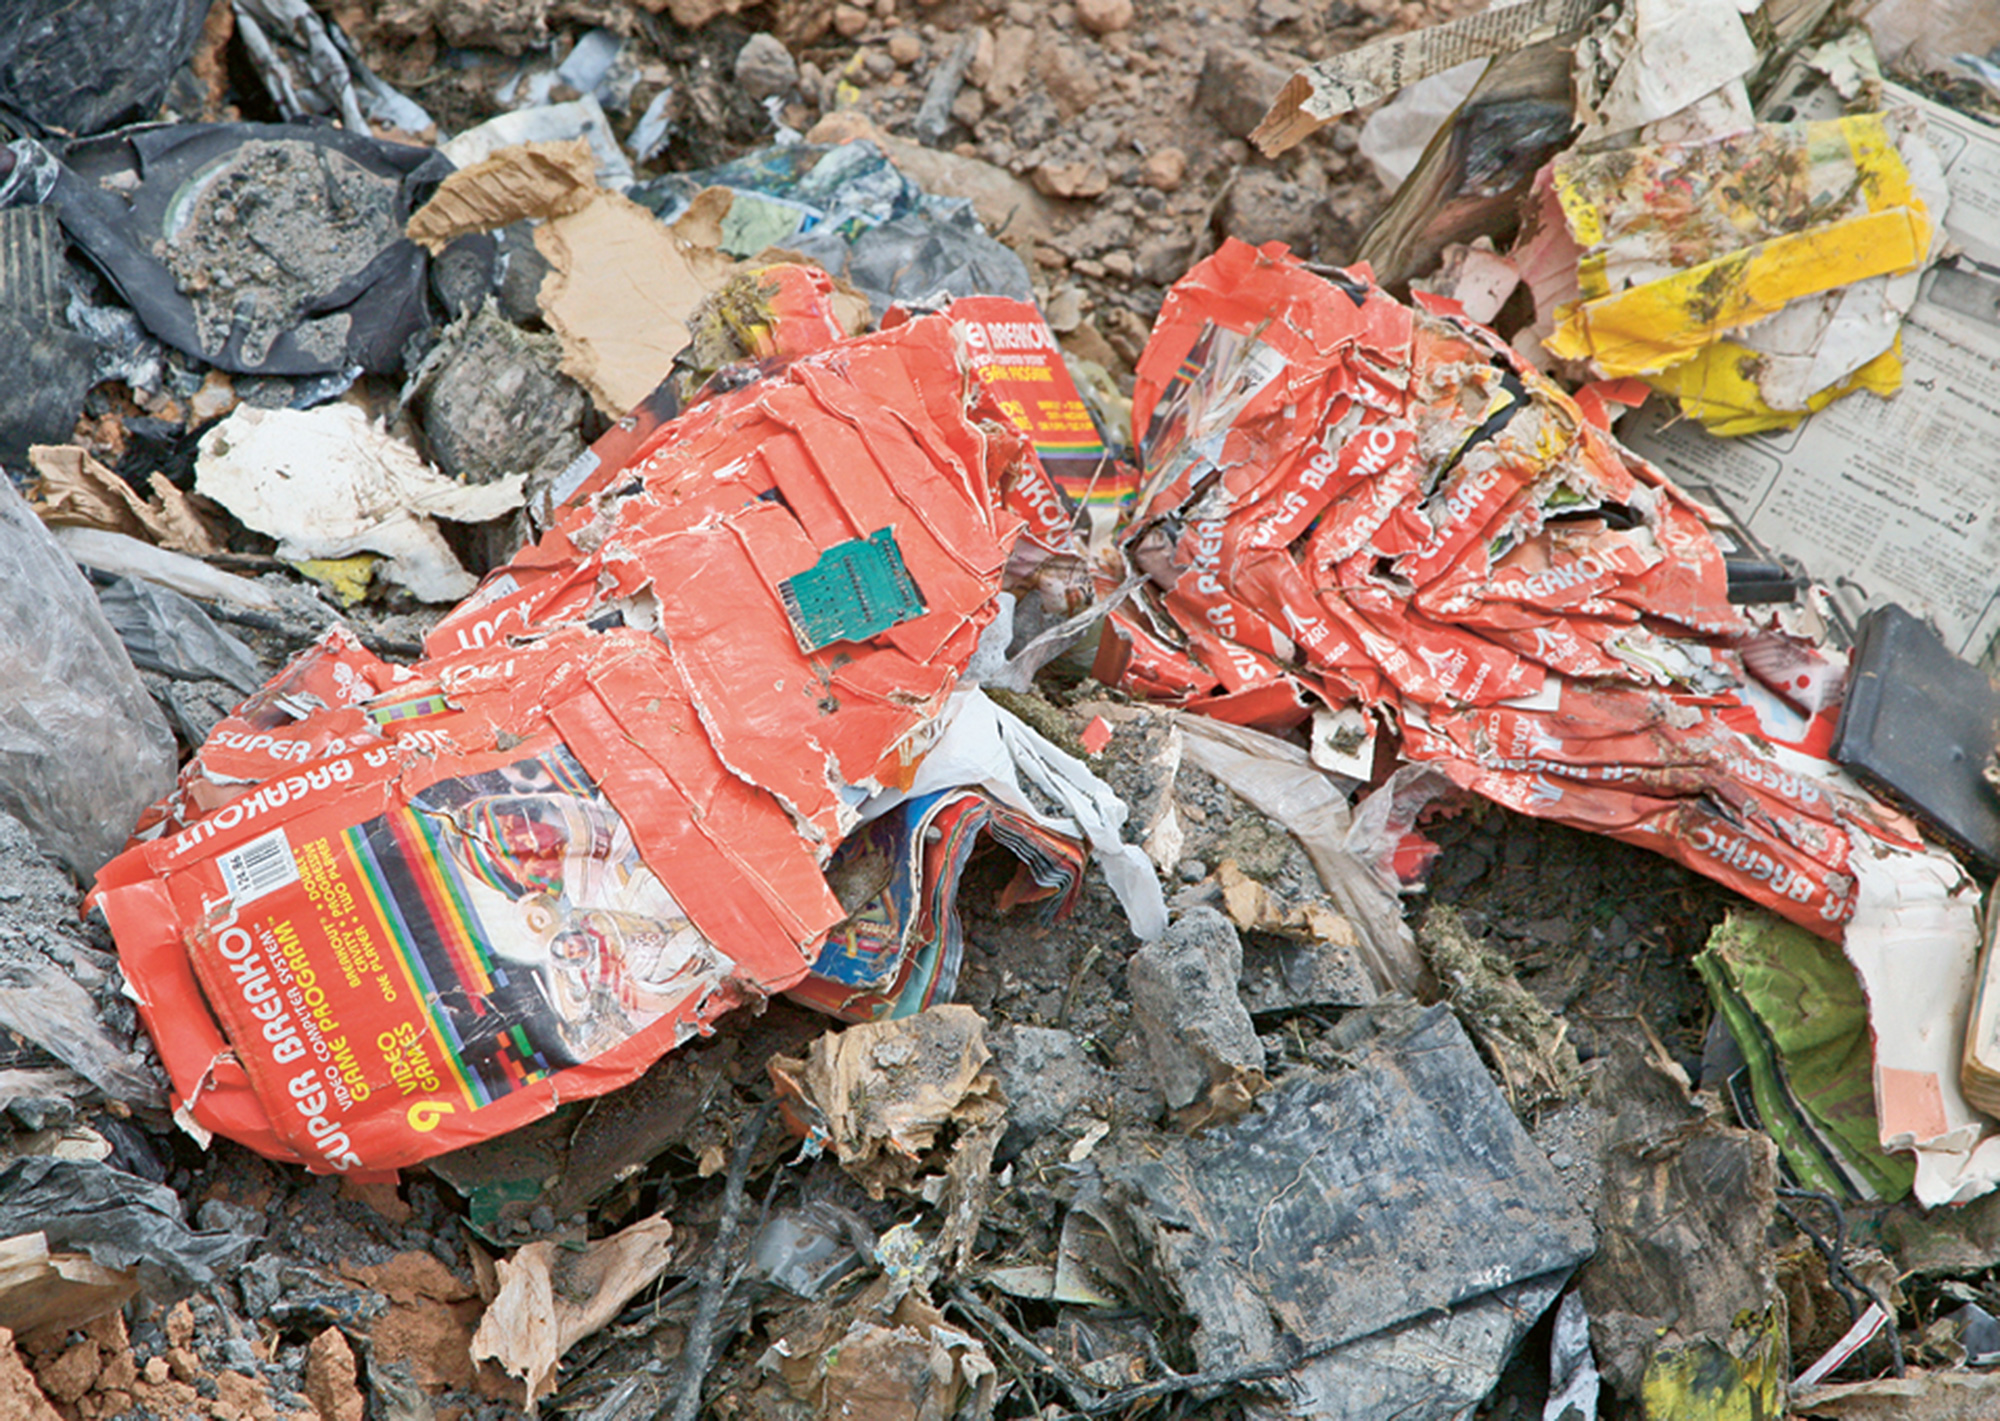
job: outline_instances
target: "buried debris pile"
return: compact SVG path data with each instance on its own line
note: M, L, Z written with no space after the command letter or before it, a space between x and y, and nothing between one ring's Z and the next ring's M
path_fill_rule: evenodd
M1933 72L1902 88L1824 0L1538 0L1471 15L1462 0L1331 8L1265 0L906 5L145 0L128 25L161 53L114 84L69 82L125 52L78 0L22 0L33 21L0 41L0 323L23 353L0 438L17 552L0 913L0 1414L69 1421L836 1421L1686 1420L1759 1416L1985 1416L2000 1355L2000 923L1978 891L2000 860L1992 504L1991 83L2000 31L1978 5L1881 0L1869 18ZM1274 149L1360 101L1380 111L1270 162L1242 142L1275 93ZM1370 167L1409 176L1386 210Z

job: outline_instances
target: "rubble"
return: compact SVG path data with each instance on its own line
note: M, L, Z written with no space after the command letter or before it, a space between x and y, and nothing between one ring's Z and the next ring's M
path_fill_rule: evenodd
M0 41L0 330L21 356L1 429L19 654L0 839L0 1411L49 1421L507 1421L1384 1417L1985 1416L2000 1337L1995 917L1982 902L1999 858L1987 430L1995 34L1979 6L1881 0L1857 28L1825 1L1298 2L519 0L174 0L173 4L39 6Z
M1179 1112L1198 1105L1205 1116L1226 1118L1242 1112L1264 1085L1264 1050L1236 986L1244 970L1242 945L1232 924L1213 908L1194 908L1183 914L1162 937L1140 948L1127 965L1134 1015L1167 1106Z

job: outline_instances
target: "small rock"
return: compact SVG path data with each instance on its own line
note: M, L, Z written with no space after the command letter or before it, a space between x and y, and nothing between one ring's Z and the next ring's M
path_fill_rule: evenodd
M1149 187L1162 192L1174 192L1184 184L1188 164L1185 152L1177 147L1163 147L1147 155L1141 166L1141 180Z
M983 89L990 78L996 52L996 43L992 30L982 25L973 31L976 37L974 53L965 73L966 82L974 87Z
M796 86L798 78L797 63L782 42L769 33L759 32L746 41L736 57L734 71L738 83L750 97L760 100L789 93Z
M1179 1109L1206 1098L1211 1088L1263 1070L1266 1054L1236 987L1243 968L1242 946L1234 926L1218 911L1204 907L1189 910L1159 939L1144 945L1130 958L1128 973L1133 1009L1157 1082L1170 1108Z
M1156 285L1169 285L1185 272L1193 251L1193 238L1183 234L1150 238L1141 244L1134 253L1137 272L1141 279Z
M328 1328L309 1344L305 1364L304 1393L321 1421L362 1421L367 1407L358 1387L356 1361L350 1346L338 1328Z
M863 68L871 78L878 80L886 79L897 71L896 63L885 51L877 49L869 49L861 52Z
M1000 29L997 35L987 76L981 86L988 101L998 106L1004 105L1012 99L1025 81L1035 52L1036 33L1025 25L1011 24Z
M1289 70L1268 62L1252 52L1219 45L1207 51L1196 92L1196 101L1228 133L1241 137L1251 132L1261 121L1271 103L1290 76Z
M1096 35L1104 35L1128 29L1132 26L1135 16L1133 0L1075 0L1076 19L1085 29Z
M1120 308L1114 308L1100 313L1100 326L1107 341L1127 366L1136 367L1151 337L1151 323L1136 312ZM1176 279L1185 269L1184 263L1169 280Z
M1101 260L1106 271L1110 276L1120 280L1129 280L1136 273L1136 264L1130 255L1122 251L1112 251L1105 254Z
M1109 176L1096 162L1072 162L1059 164L1044 163L1036 168L1031 176L1034 186L1044 194L1055 197L1088 199L1102 195L1109 188Z
M249 1208L221 1199L210 1199L202 1203L196 1212L196 1220L199 1227L205 1230L232 1232L261 1237L267 1230L263 1210Z
M869 17L867 11L850 4L835 5L832 15L832 27L842 38L853 38L866 28L869 22Z
M1078 49L1066 44L1052 43L1042 48L1036 68L1045 89L1064 120L1074 119L1085 112L1102 91L1102 83L1097 66L1091 63Z
M1071 333L1080 325L1083 315L1082 294L1075 286L1065 286L1051 298L1044 310L1044 317L1051 330L1059 334Z
M887 49L889 56L898 67L907 68L916 63L923 55L924 47L920 37L908 31L897 31L887 39Z
M56 1359L42 1366L39 1373L40 1386L50 1399L63 1404L74 1405L98 1382L103 1366L103 1359L98 1344L83 1339L61 1353Z
M1232 184L1220 216L1225 232L1255 246L1274 240L1283 242L1301 256L1310 257L1318 244L1321 217L1319 197L1299 185L1285 181L1275 173L1259 169L1243 171Z
M974 128L986 114L986 100L978 88L966 87L955 97L950 110L952 118L967 128Z
M10 1331L0 1327L0 1413L24 1421L62 1421L62 1416L48 1400L45 1394L20 1357Z

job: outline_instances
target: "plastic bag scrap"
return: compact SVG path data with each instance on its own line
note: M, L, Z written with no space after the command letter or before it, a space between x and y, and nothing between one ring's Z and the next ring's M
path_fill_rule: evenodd
M136 666L180 679L219 679L248 695L258 689L264 673L254 651L215 623L198 603L169 588L131 577L118 577L98 591L98 604Z
M1859 835L1916 850L1916 829L1848 781L1807 743L1824 735L1826 688L1838 671L1808 645L1756 624L1727 601L1724 562L1698 508L1487 332L1430 297L1411 310L1388 298L1361 269L1322 280L1282 250L1229 243L1174 287L1140 367L1134 402L1147 478L1124 552L1150 585L1108 618L1098 678L1228 720L1281 728L1303 719L1312 703L1363 704L1402 728L1404 755L1509 808L1655 848L1829 938L1854 910L1850 843Z
M195 1289L209 1288L240 1265L258 1239L253 1235L224 1230L193 1230L182 1221L180 1200L170 1189L95 1161L32 1156L15 1160L0 1172L0 1238L40 1231L52 1250L86 1254L101 1267L135 1274L148 1296L166 1301Z
M6 478L0 477L0 555L9 574L0 585L5 612L0 618L0 808L33 830L36 840L85 881L118 851L134 819L173 782L173 737L76 566Z
M8 7L6 26L0 29L0 104L43 128L84 134L100 132L118 122L140 118L156 109L174 74L195 50L208 6L200 0L135 0L117 5L79 5L70 0L23 0Z
M273 102L288 121L336 117L349 132L366 135L377 125L420 139L434 132L436 126L422 107L381 80L361 61L352 42L337 23L321 18L304 0L233 0L236 26L252 62Z
M1905 108L1823 122L1756 126L1714 140L1563 154L1553 164L1553 186L1570 236L1582 251L1576 272L1582 300L1556 312L1559 323L1546 347L1607 377L1643 375L1716 433L1731 435L1787 426L1856 388L1891 395L1902 383L1897 330L1918 294L1920 277L1942 247L1950 193L1920 113Z
M70 239L104 272L153 337L228 372L279 375L319 374L355 367L386 373L400 368L407 339L428 325L426 254L402 235L402 227L430 185L452 171L449 161L429 151L324 126L233 124L156 125L71 144L58 164L28 139L11 146L41 177L12 198L52 205ZM262 202L238 204L246 192L258 192Z
M395 673L335 635L217 728L146 840L104 871L98 894L187 1123L324 1171L386 1170L520 1126L567 1100L619 1087L734 1004L798 986L830 933L849 916L824 871L875 795L913 783L1001 589L1009 552L1028 524L1014 507L1053 493L1023 439L968 369L951 318L939 314L834 347L638 434L639 420L599 441L594 468L549 533L434 629L425 661Z
M873 142L857 140L831 147L796 144L763 149L716 168L666 175L639 186L631 196L670 223L686 212L704 189L726 188L731 198L722 221L722 250L744 259L775 247L807 256L866 295L879 318L894 302L990 294L1022 301L1033 299L1028 274L1019 257L988 235L967 200L930 195L896 169Z

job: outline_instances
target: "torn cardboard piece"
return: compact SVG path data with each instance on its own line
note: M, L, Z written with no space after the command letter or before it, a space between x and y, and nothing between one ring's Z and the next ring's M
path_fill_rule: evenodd
M616 419L634 407L667 375L674 358L689 342L688 318L704 295L720 288L733 264L720 253L688 247L646 210L617 194L603 193L577 211L544 223L536 232L536 245L552 268L542 287L541 302L546 319L565 344L564 370L588 390L601 411Z
M116 1310L138 1294L140 1284L133 1274L100 1265L81 1252L52 1252L44 1235L37 1231L0 1239L0 1326L17 1333L28 1333L47 1326L73 1327Z
M598 189L593 156L587 142L577 139L564 142L526 143L502 149L447 176L405 225L405 234L435 255L462 235L492 231L519 221L548 219L577 211L591 200Z
M690 337L689 321L703 298L720 289L739 268L704 228L709 208L689 214L690 220L671 228L619 193L598 185L587 144L578 139L567 142L526 143L498 148L450 177L409 221L408 235L434 250L459 237L534 218L536 248L551 265L538 297L545 317L564 344L563 371L584 386L603 413L615 419L625 416L663 381Z
M142 497L131 485L78 446L31 446L28 461L39 477L29 504L46 524L99 529L137 537L172 550L201 556L223 551L223 542L209 520L184 492L156 471L148 480L149 497Z
M354 405L337 403L303 411L240 407L201 438L197 463L196 491L222 505L247 526L279 540L279 557L334 559L365 551L383 555L385 574L425 601L450 601L467 595L478 583L457 561L432 519L477 523L500 517L522 507L524 479L517 475L478 485L459 484L443 476Z
M614 1319L629 1300L659 1276L672 1257L672 1226L663 1215L639 1221L614 1235L577 1247L553 1239L530 1243L495 1264L500 1287L481 1320L470 1349L475 1362L489 1358L526 1383L531 1416L539 1399L555 1390L555 1379L562 1355Z

